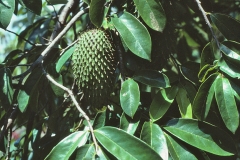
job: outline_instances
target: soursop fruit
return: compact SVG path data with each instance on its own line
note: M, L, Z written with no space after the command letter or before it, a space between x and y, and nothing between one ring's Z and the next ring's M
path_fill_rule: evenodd
M106 100L112 91L116 66L115 50L110 37L106 32L100 29L91 29L81 34L75 50L72 57L73 67L73 72L78 88L84 93L84 98L88 105L95 108L99 108L103 106L107 102Z

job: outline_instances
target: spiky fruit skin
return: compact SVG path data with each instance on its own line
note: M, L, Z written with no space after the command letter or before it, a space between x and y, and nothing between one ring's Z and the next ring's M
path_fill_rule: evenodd
M110 37L103 30L99 29L93 29L85 32L81 34L75 50L72 57L73 65L73 72L78 88L84 93L84 98L88 105L95 108L99 108L103 106L106 102L106 100L110 94L112 90L113 86L114 77L116 66L115 50L112 43Z

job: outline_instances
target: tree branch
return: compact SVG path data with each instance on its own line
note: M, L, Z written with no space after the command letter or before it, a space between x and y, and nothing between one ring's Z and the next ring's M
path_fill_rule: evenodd
M209 28L211 32L213 38L216 42L219 49L220 47L219 42L216 36L210 23L206 15L206 13L203 8L201 4L200 0L195 0L197 4L200 11L201 11L205 21Z
M66 33L77 20L80 16L87 12L88 12L89 8L86 8L86 9L79 11L69 22L66 26L57 36L54 40L50 42L50 43L47 47L41 54L37 60L31 65L29 69L22 74L14 77L12 78L15 79L26 76L28 74L36 67L41 64L43 60L44 60L50 51L54 46Z
M49 81L53 83L53 84L67 92L71 98L73 102L76 107L86 120L88 124L92 137L93 141L95 145L96 151L98 151L98 145L95 137L94 132L92 125L90 121L90 118L88 116L82 109L78 103L75 97L74 96L73 91L68 88L62 85L57 82L45 71L43 67L42 66L43 73Z
M74 5L75 7L79 1L80 0L69 0L68 2L63 9L56 24L54 29L50 38L50 41L52 41L59 33L62 29L66 22L66 20L70 12Z

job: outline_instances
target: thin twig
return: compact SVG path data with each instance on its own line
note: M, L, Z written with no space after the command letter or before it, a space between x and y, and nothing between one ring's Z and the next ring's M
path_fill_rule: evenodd
M65 48L64 48L60 54L60 56L67 50L78 42L78 39L76 40L69 45Z
M7 148L6 152L7 158L6 160L10 159L11 157L10 147L11 143L12 132L12 128L11 126L8 130L8 134L7 139L8 139L7 142Z
M69 0L68 2L63 9L56 24L52 34L50 38L50 41L52 41L62 29L66 22L66 20L72 8L77 5L78 1L79 0Z
M58 15L54 6L55 5L51 5L53 4L48 0L46 0L47 3L52 6L52 7L53 8L56 18ZM57 20L58 22L58 17Z
M87 121L92 137L94 143L96 148L96 151L98 151L98 145L95 137L94 132L92 125L90 121L90 118L88 116L82 109L78 103L75 97L74 96L73 91L68 88L62 85L57 82L45 71L43 67L42 66L43 73L49 81L53 83L55 85L67 92L71 98L74 104L79 111L85 119Z
M200 11L201 11L206 23L208 26L211 32L212 36L216 42L218 47L219 49L220 47L219 42L216 36L210 23L206 15L206 13L203 8L201 4L200 0L195 0L198 6Z
M33 46L37 46L36 45L23 37L16 33L7 29L6 30L6 31L11 33L22 39Z
M30 73L33 69L42 63L42 62L47 56L50 51L54 46L66 33L77 20L80 16L87 12L88 12L89 8L86 8L86 9L79 11L69 22L66 26L58 35L48 46L41 54L37 60L33 63L29 69L22 74L11 78L15 79L20 78L25 76Z

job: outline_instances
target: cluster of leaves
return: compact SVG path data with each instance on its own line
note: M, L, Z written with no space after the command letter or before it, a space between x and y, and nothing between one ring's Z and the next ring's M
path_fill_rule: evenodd
M45 39L49 39L57 21L54 14L43 16L39 16L20 34L16 48L7 55L0 67L0 87L1 107L0 121L2 128L0 139L1 144L0 149L4 157L10 157L26 159L148 159L219 159L236 159L239 155L239 137L240 71L240 23L237 19L240 3L234 0L223 1L211 0L202 1L203 8L213 12L208 14L211 24L207 25L196 2L191 0L182 1L174 0L149 0L145 1L135 0L90 0L84 0L72 10L69 19L79 10L89 7L89 13L84 14L68 32L56 47L52 49L43 62L43 68L59 83L71 89L74 83L70 65L71 61L70 57L75 47L68 44L76 39L76 33L85 29L89 21L96 27L102 27L120 34L120 43L114 42L120 53L120 65L116 72L116 84L113 92L109 99L109 105L97 113L92 114L92 124L95 136L99 145L97 151L85 119L79 113L67 95L59 88L47 80L43 74L41 68L36 67L29 75L19 78L15 76L24 72L39 56L46 47ZM5 29L10 21L6 16L11 17L16 7L17 2L35 14L42 13L33 5L42 1L20 1L10 0L0 3L0 8L7 16L0 15L0 27ZM12 139L11 135L18 131L19 126L25 128L25 133ZM76 98L81 98L77 91L73 89ZM9 119L13 120L11 127L7 126ZM214 35L210 32L208 27L213 27ZM56 5L56 1L48 1ZM89 109L82 106L85 111ZM39 43L43 45L31 45Z

